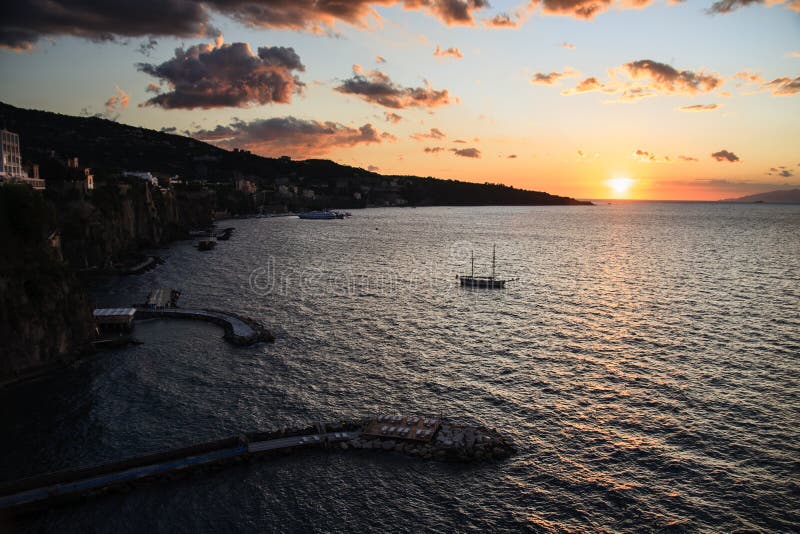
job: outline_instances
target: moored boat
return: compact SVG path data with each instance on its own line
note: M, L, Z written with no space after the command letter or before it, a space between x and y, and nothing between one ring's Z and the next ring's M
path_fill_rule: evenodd
M493 246L492 271L490 276L478 276L474 275L474 254L471 254L471 275L456 275L462 287L467 287L487 289L504 289L507 281L512 281L515 279L499 279L495 277L495 266L496 246Z
M333 211L327 210L321 210L319 211L315 211L300 213L297 214L300 219L325 220L338 219L343 219L345 216L345 214Z

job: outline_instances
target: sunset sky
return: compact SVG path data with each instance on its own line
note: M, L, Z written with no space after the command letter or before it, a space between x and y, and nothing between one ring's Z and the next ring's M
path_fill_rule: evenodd
M495 182L581 198L716 199L800 186L800 1L723 0L716 2L573 0L514 1L456 0L381 0L377 1L245 0L102 2L39 0L0 7L0 100L13 105L75 115L99 115L124 123L188 135L226 147L241 147L266 156L321 157L382 172Z

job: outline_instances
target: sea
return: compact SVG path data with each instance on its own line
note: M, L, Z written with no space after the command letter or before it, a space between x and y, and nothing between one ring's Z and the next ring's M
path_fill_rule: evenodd
M103 353L40 379L0 389L0 481L112 461L237 434L383 413L438 416L496 428L513 440L518 452L507 460L464 464L422 460L384 451L304 451L152 484L39 513L5 528L46 533L95 532L798 532L800 519L800 206L705 203L603 202L594 206L377 208L355 211L345 220L319 221L288 217L221 221L218 227L235 226L234 237L203 253L186 240L156 251L166 262L146 274L93 279L90 292L98 307L126 306L144 301L151 288L179 288L181 306L226 309L256 319L275 333L276 342L243 348L226 343L218 326L181 320L137 321L134 334L143 344ZM460 288L456 274L482 274L491 273L493 246L496 250L496 276L510 279L505 290Z

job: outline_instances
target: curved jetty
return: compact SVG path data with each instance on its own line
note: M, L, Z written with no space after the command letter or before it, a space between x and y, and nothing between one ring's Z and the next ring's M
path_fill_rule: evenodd
M195 319L213 323L223 327L225 333L223 337L230 342L236 345L245 346L264 341L270 342L274 340L274 336L265 328L253 320L228 312L211 309L158 308L136 307L135 319L162 318Z
M356 449L369 449L398 452L424 459L471 461L506 458L515 451L512 442L494 429L455 423L436 418L379 415L359 421L322 422L302 428L283 428L267 432L249 432L234 437L92 467L46 474L0 485L0 516L29 512L48 506L128 488L132 485L147 480L170 479L195 469L211 469L271 454L284 454L300 448L337 450Z

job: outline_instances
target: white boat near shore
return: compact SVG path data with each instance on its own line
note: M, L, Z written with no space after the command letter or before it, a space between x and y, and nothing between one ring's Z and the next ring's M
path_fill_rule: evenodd
M297 214L300 219L325 220L338 219L343 219L351 214L350 213L325 210L317 211L299 213Z

